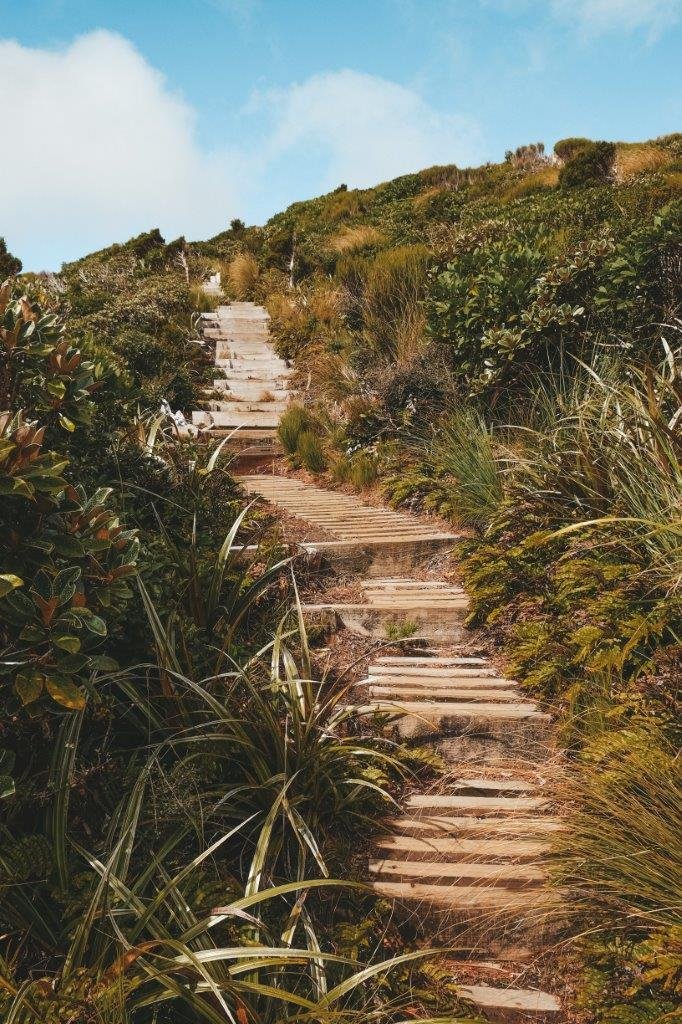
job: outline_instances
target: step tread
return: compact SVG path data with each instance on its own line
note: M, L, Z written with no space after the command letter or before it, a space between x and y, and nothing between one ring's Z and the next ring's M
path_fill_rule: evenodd
M405 807L410 810L425 809L448 809L474 811L486 813L513 813L519 811L536 811L549 806L548 798L540 796L464 796L453 794L412 794L405 802Z
M561 1013L561 1005L556 997L546 991L512 988L497 988L492 986L463 984L457 986L458 994L485 1009L521 1010L530 1013Z
M544 882L547 877L547 870L534 865L503 863L466 862L436 862L410 861L398 859L370 860L369 871L373 874L398 875L402 877L422 878L426 880L436 878L467 879L478 879L493 883L507 884L517 882Z
M532 890L522 889L509 889L493 886L465 886L403 881L395 882L379 880L372 883L370 888L381 895L398 900L414 900L436 903L454 910L466 910L491 912L547 910L559 906L559 893L540 886Z
M542 857L550 850L550 846L546 841L513 839L474 839L458 837L442 837L438 836L423 838L407 835L391 835L379 838L374 845L381 850L433 856L446 856L490 858L502 858L510 860L522 860Z
M522 703L507 705L503 704L466 702L457 703L424 701L392 701L383 700L371 702L377 712L409 715L426 720L462 716L497 718L529 718L546 721L550 721L550 716L539 711L534 703Z

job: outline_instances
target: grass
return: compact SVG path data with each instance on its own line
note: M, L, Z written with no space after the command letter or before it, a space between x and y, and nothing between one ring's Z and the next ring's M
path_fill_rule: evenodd
M565 904L572 909L575 942L597 974L595 983L603 988L605 979L609 979L611 1011L605 1020L666 1020L682 987L682 848L679 841L682 788L676 745L665 737L660 723L652 716L642 716L639 722L615 721L611 703L600 733L593 728L585 737L583 721L576 723L576 731L583 730L583 752L572 765L561 796L573 810L563 837L556 846L554 868L556 881L567 893ZM599 967L606 973L599 978Z
M658 170L671 161L670 154L660 147L653 144L633 144L618 144L615 165L615 172L619 181L626 181L639 175Z
M239 253L228 264L226 270L226 278L231 295L238 300L254 299L256 287L259 277L259 266L254 256L249 253Z
M418 478L425 493L425 504L462 525L483 528L499 509L503 498L503 489L501 471L491 431L480 414L465 405L451 413L436 427L428 440L416 441L414 448L423 466L417 468ZM401 480L397 491L410 498L412 491ZM436 502L428 500L431 488ZM423 475L423 468L428 469L428 475Z
M381 244L385 240L383 234L377 229L370 225L360 225L352 227L347 226L335 235L331 236L329 240L329 246L335 253L344 254L358 252Z
M309 431L312 424L312 417L302 405L292 403L281 418L278 427L278 436L287 454L296 455L300 437L304 432Z
M311 430L304 430L299 436L296 451L302 465L309 471L313 473L322 473L327 467L327 459L323 449L322 442L318 435Z
M84 900L80 912L63 920L48 908L55 946L25 978L16 975L13 956L0 965L0 1016L14 1024L57 1024L62 1020L118 1024L167 1019L215 1024L228 1020L276 1023L294 1010L318 1021L354 1021L370 1012L374 1016L398 1007L381 979L428 954L417 952L362 963L323 948L335 890L348 892L349 883L329 878L328 853L335 855L341 838L370 833L393 804L387 786L406 772L398 756L362 725L365 712L348 701L348 687L330 687L314 677L298 599L260 654L224 673L198 682L163 664L159 672L172 683L167 700L159 702L133 671L110 675L107 697L128 721L127 743L135 743L124 790L117 794L106 836L93 853L75 832L64 798L51 802L56 847L65 851L64 884L79 883L71 898ZM81 713L71 713L55 738L53 768L56 792L63 793L86 737ZM32 946L39 944L45 928L41 881L26 902L20 885L6 889L3 912L11 923L30 929ZM153 629L158 630L159 614L147 603Z
M400 641L415 636L419 630L419 624L411 620L403 620L401 621L391 622L387 624L385 629L386 639L390 641Z

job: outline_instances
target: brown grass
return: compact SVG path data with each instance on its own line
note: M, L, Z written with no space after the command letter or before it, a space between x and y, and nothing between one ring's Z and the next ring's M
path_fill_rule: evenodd
M265 389L260 393L258 401L265 403L277 401L272 391Z
M347 226L329 239L329 247L338 254L346 254L360 251L376 245L380 245L385 239L383 234L375 228L369 225L359 225L355 227Z
M550 165L525 176L508 188L502 197L507 201L512 201L521 198L538 190L545 189L551 189L557 187L559 178L559 170L557 166Z
M322 280L317 282L315 287L309 296L307 305L311 315L320 322L328 324L333 322L341 313L342 303L342 292L326 280Z
M427 209L433 199L446 192L453 191L446 185L433 185L414 197L411 202L414 209L418 212L422 213Z
M615 164L615 172L617 180L624 181L648 172L654 171L670 162L670 154L660 147L649 144L619 144Z
M259 269L256 259L249 253L238 253L230 262L227 267L227 275L231 294L238 300L250 299L254 297L254 293L259 277Z

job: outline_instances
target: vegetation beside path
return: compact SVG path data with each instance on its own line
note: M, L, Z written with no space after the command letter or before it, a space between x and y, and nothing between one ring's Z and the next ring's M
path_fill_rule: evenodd
M373 829L414 764L380 745L362 720L336 740L329 724L348 714L316 670L295 614L296 596L276 524L246 503L214 448L183 440L160 404L190 414L215 374L199 342L198 315L212 303L200 290L205 274L220 269L227 297L266 302L280 352L294 360L304 398L281 425L290 460L335 486L378 489L394 506L434 512L474 534L461 550L473 619L528 689L555 704L571 760L572 828L557 872L572 894L574 947L583 959L576 1014L608 1024L671 1020L681 991L679 816L680 548L682 137L671 136L634 146L565 139L553 160L537 145L520 147L501 164L472 169L437 167L362 191L345 188L294 206L258 229L239 222L206 243L165 242L156 230L66 266L58 276L25 275L0 298L0 659L1 677L0 1016L12 1022L280 1021L294 1018L395 1021L434 1014L467 1015L438 973L409 962L380 967L407 946L382 905L335 884L358 834ZM247 562L231 553L233 542L259 545ZM3 277L21 265L2 247Z
M606 1021L667 1019L679 999L682 963L680 954L679 741L682 545L682 201L680 197L681 136L640 144L610 146L577 139L560 142L551 161L539 146L522 147L500 164L477 169L435 168L361 192L339 191L291 208L268 223L257 246L260 271L252 286L265 292L282 262L273 254L278 246L295 257L295 286L270 293L267 300L281 349L298 361L305 402L286 416L280 435L293 463L337 485L378 489L397 507L432 511L477 533L462 549L464 579L473 603L472 620L505 655L511 675L556 707L573 768L568 797L577 811L558 876L572 889L585 968L580 1005L589 1017Z

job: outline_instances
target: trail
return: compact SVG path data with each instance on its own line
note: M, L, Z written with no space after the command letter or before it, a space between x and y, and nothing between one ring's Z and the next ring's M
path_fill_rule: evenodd
M392 899L418 923L421 934L456 950L446 961L462 991L490 1021L561 1021L561 1007L557 996L534 985L551 945L561 909L558 893L547 884L547 861L552 837L563 828L551 794L552 765L557 756L552 720L511 679L505 678L484 653L470 653L471 637L463 627L469 603L465 591L450 579L456 534L440 532L416 516L367 505L357 498L263 471L262 443L255 461L250 433L241 446L242 485L249 491L332 539L306 541L302 546L331 565L338 579L351 583L361 598L350 602L335 600L304 606L306 620L349 630L361 636L383 638L408 626L423 641L413 654L375 657L358 687L365 703L390 715L389 731L403 741L438 749L450 768L433 789L412 792L376 844L366 875L377 895ZM287 367L275 355L267 337L267 314L262 308L243 303L218 309L215 321L207 317L205 333L216 340L216 364L228 369L230 400L218 402L208 413L194 413L194 423L215 434L235 426L242 415L245 431L260 431L272 438L289 398ZM282 396L275 404L255 400L258 387L279 383Z

